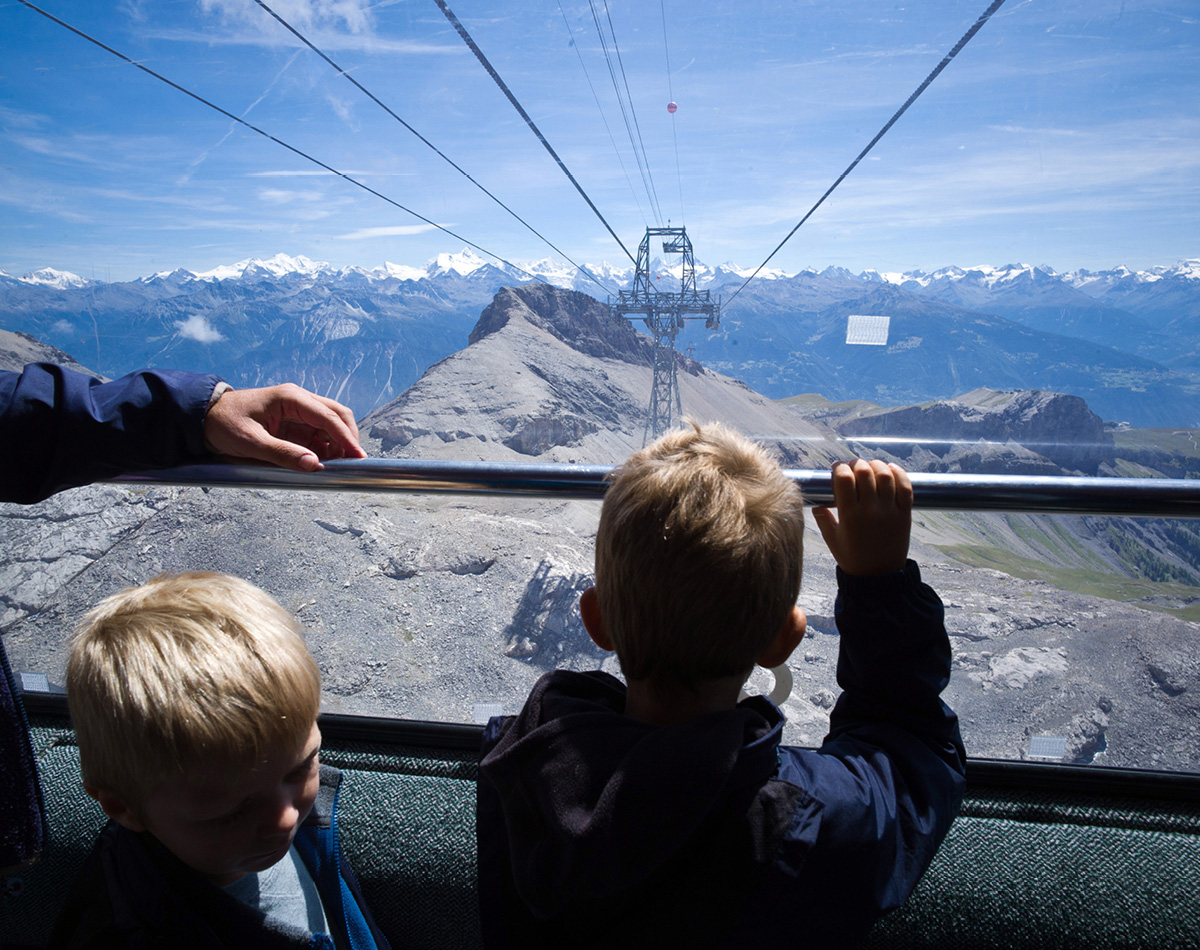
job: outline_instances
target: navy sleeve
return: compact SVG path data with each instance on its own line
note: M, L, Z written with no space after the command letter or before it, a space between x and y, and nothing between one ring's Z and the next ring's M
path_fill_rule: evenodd
M802 787L819 802L819 833L803 853L806 902L833 909L843 931L867 928L880 913L902 904L926 869L958 811L964 790L965 756L956 716L939 695L949 681L951 653L940 599L921 579L918 566L911 560L903 571L876 577L854 577L838 572L839 590L835 611L841 640L837 679L843 691L831 715L831 729L819 751L781 748L779 777Z
M0 467L0 501L37 502L59 491L140 469L163 468L209 457L203 443L203 422L211 392L220 380L218 376L167 370L137 372L107 383L53 364L28 364L21 373L0 373L0 439L4 444L5 460Z

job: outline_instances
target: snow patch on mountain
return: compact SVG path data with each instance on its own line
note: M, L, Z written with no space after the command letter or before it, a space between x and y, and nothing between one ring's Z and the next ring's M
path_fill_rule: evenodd
M446 253L441 253L426 264L426 271L428 276L436 276L440 274L455 273L461 276L467 276L482 267L486 266L489 262L468 248L464 249L456 254Z
M584 265L592 274L604 281L624 283L632 279L634 269L632 265L620 267L612 264L606 260L596 264L588 264Z
M390 262L385 262L382 268L383 273L387 276L400 280L410 280L415 281L427 277L427 269L397 264ZM380 268L373 271L361 271L368 278L379 273Z
M900 285L913 278L909 273L887 271L883 272L873 269L868 269L859 275L862 280L872 283L886 283Z
M87 286L93 282L67 271L61 271L50 267L46 267L16 278L22 282L60 289L79 288Z
M1090 293L1113 287L1121 283L1140 284L1151 284L1165 280L1193 280L1200 281L1200 259L1194 258L1182 260L1172 265L1161 265L1141 271L1134 271L1123 265L1104 271L1093 271L1082 269L1060 275L1061 279L1072 286Z
M1183 260L1175 265L1167 269L1163 276L1176 277L1192 280L1200 280L1200 258Z
M333 274L334 270L328 263L314 262L302 255L293 257L284 253L279 253L266 260L257 258L247 259L231 265L221 265L211 270L195 273L194 277L199 280L217 281L233 279L245 279L263 276L279 278L292 274L307 276L317 276Z

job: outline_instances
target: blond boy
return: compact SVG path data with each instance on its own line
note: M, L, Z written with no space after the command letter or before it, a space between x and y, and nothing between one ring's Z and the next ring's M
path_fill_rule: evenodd
M107 598L89 613L72 641L67 671L68 703L78 739L84 788L110 818L57 923L52 947L117 946L172 940L189 947L387 947L362 902L353 874L338 852L333 818L340 773L319 765L320 674L293 618L269 595L241 579L212 572L165 574Z
M553 671L539 680L519 716L493 720L485 733L478 808L481 906L486 944L498 947L568 946L747 946L760 940L813 947L854 945L880 915L907 898L947 831L961 800L964 756L955 716L938 697L948 680L950 655L940 601L908 558L912 484L899 466L861 460L833 467L834 509L817 509L816 522L838 565L839 684L843 687L824 745L816 750L781 747L783 713L763 696L738 702L738 692L755 663L771 667L785 662L804 636L807 620L796 605L801 577L803 514L799 490L761 449L725 428L691 425L634 454L612 477L597 533L595 585L581 597L581 617L594 642L618 655L626 683L601 672Z

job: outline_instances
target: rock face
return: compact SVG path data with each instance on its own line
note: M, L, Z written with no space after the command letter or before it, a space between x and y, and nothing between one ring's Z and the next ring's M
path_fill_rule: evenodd
M869 436L886 436L892 441L887 450L906 459L919 450L940 457L945 467L923 465L928 470L1007 474L1058 474L1062 471L1096 475L1101 465L1115 461L1113 437L1096 414L1078 396L1038 391L998 392L980 388L952 400L881 411L846 421L836 428L846 437L863 441Z
M38 362L53 362L77 371L98 375L82 366L70 355L52 346L48 345L25 333L0 330L0 371L20 371L26 364Z
M545 332L583 354L592 357L652 365L654 343L644 335L637 333L627 321L612 319L606 306L586 294L566 290L544 283L531 283L518 288L505 287L500 289L493 300L483 311L478 322L469 335L469 344L475 344L506 326L513 316L517 315L532 327Z

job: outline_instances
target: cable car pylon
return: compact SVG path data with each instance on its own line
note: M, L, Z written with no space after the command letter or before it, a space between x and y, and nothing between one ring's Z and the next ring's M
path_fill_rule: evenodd
M675 339L687 320L704 319L706 329L714 330L719 327L720 299L713 299L709 291L699 292L696 287L693 249L684 227L648 227L639 247L632 289L619 291L617 299L608 298L610 313L616 318L628 320L640 317L654 336L653 379L643 440L644 444L667 431L682 415L677 375L679 356L675 348ZM660 238L663 255L680 255L680 282L678 291L664 289L651 273L650 249L652 240Z

